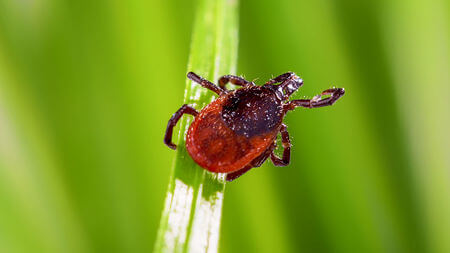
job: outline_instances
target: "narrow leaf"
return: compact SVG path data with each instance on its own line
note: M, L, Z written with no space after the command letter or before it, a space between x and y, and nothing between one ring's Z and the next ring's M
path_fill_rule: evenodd
M217 252L218 246L220 223L223 199L223 194L225 187L225 174L217 174L208 172L197 165L188 154L185 147L185 134L192 120L192 116L184 116L180 123L177 150L163 212L154 252ZM188 71L192 71L212 81L217 80L221 75L234 73L236 69L238 33L237 0L199 0L197 9L196 18L194 25ZM199 110L214 99L214 93L187 79L184 103L192 105Z

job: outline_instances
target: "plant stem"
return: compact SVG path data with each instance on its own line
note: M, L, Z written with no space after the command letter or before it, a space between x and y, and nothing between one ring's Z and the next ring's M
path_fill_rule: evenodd
M178 135L179 141L163 212L154 252L217 252L218 246L220 223L225 183L225 174L210 173L198 166L187 153L185 146L185 134L193 118L188 116L182 118ZM188 69L212 81L217 79L222 75L235 73L237 57L238 31L238 0L199 0L194 27ZM214 99L214 93L189 80L186 84L184 103L192 105L199 110Z

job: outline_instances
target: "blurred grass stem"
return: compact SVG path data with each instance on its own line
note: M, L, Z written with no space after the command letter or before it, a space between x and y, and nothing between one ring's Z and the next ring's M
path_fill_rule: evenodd
M185 148L185 134L193 118L186 115L181 121L178 136L178 146L161 221L154 252L217 252L223 197L225 186L225 175L210 173L200 167L192 161ZM234 73L236 69L238 36L237 5L237 0L199 0L193 32L190 56L188 66L188 71L193 71L212 81L217 80L220 75ZM184 103L192 105L199 110L213 99L213 92L207 90L187 79Z

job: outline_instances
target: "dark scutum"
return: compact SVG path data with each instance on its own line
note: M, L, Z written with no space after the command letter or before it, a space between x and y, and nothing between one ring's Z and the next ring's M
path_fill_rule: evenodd
M255 87L240 89L231 94L224 104L221 114L223 119L228 127L233 130L236 134L245 136L248 138L270 132L279 126L281 123L283 115L283 110L281 102L276 96L274 92L270 89L263 87L253 86Z

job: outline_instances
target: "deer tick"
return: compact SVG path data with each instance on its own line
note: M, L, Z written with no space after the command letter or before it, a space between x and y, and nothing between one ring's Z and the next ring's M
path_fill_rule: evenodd
M303 81L296 74L289 72L272 79L262 86L257 86L253 83L237 76L231 75L222 76L218 82L218 86L190 71L187 75L189 79L218 94L218 98L206 106L200 112L185 103L171 118L168 123L164 139L164 143L172 149L176 149L176 145L172 143L173 128L184 113L195 117L187 132L186 139L186 149L195 162L208 171L219 173L227 173L226 181L232 181L241 176L252 168L261 166L269 156L275 166L287 166L290 162L290 154L291 146L287 126L283 123L283 119L287 112L299 107L314 108L332 105L345 93L343 88L329 88L311 99L287 100L297 89L303 85ZM274 154L278 133L280 133L284 150L281 158ZM243 87L235 90L227 90L225 86L228 82Z

